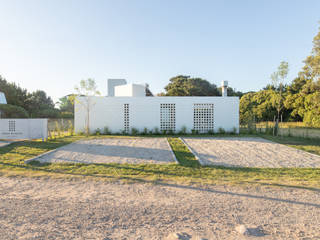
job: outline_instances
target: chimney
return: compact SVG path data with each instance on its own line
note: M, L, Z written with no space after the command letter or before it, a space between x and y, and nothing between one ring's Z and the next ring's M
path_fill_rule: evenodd
M228 81L222 81L221 84L222 93L222 97L227 97L228 96L227 93Z

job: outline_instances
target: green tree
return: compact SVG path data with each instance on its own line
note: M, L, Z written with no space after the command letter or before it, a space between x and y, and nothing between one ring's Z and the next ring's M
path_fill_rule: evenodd
M288 95L285 101L285 107L291 110L291 117L294 119L303 120L307 124L311 126L319 126L320 119L319 108L320 77L320 27L319 31L313 40L313 48L310 56L307 56L304 62L305 64L298 76L292 83L288 89Z
M271 74L272 85L276 89L272 91L274 92L272 100L273 105L277 110L276 127L275 125L276 131L277 134L278 126L280 120L281 112L283 109L284 96L283 95L283 86L284 82L287 77L289 69L289 66L287 62L283 61L282 61L279 66L276 72L275 72Z
M80 104L84 108L86 113L85 124L85 132L87 136L90 134L90 112L92 108L95 104L94 100L91 98L94 96L100 95L100 93L97 89L96 81L90 78L86 80L81 80L79 86L76 86L75 89L77 92L76 96L73 100Z
M74 104L75 94L70 94L68 95L63 97L59 99L58 104L59 104L59 108L61 113L61 117L64 118L64 117L73 118L74 116Z
M36 91L28 94L26 101L25 100L26 105L26 109L29 113L30 117L37 118L44 118L42 117L51 118L55 118L59 117L59 110L55 108L55 105L53 101L45 92L41 90Z
M170 79L170 83L166 86L165 87L166 92L165 95L168 96L219 96L219 92L216 85L211 83L206 80L199 78L192 78L189 76L180 75Z
M14 83L10 83L4 78L0 75L0 90L6 95L7 103L12 105L19 106L23 108L26 108L27 90L22 88Z

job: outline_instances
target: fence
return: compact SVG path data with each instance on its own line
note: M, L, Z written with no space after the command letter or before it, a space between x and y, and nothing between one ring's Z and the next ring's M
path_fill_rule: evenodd
M297 125L297 127L291 127L295 125L295 124L280 123L279 126L278 131L278 135L281 136L301 137L304 138L319 138L320 140L320 128L310 128L302 126ZM262 133L273 134L273 132L274 124L264 123L252 123L254 124L240 126L242 127L239 129L243 132L258 133Z
M49 137L54 137L58 136L71 135L74 133L74 120L72 119L49 119L48 122L48 133Z

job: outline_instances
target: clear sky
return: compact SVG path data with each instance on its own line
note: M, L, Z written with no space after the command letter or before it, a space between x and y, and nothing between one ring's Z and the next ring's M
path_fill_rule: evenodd
M44 90L55 100L74 91L74 87L81 79L94 78L102 94L106 95L106 78L126 78L129 82L148 83L154 93L161 92L171 77L181 74L204 78L219 85L222 80L228 80L230 86L242 91L259 90L270 82L270 74L275 71L281 60L288 61L290 67L289 82L295 77L303 65L302 61L311 51L313 38L318 31L320 16L320 0L223 0L219 1L209 0L53 0L0 0L0 75L31 91L39 89Z

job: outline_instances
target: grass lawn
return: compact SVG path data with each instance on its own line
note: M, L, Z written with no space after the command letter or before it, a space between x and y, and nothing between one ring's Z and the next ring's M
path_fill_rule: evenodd
M141 164L137 165L129 164L70 164L46 163L32 162L26 165L24 161L35 156L64 145L85 138L84 136L71 136L50 140L46 142L36 141L27 141L14 143L8 146L0 148L0 174L8 176L30 176L35 177L39 176L60 177L93 177L96 179L153 182L161 181L163 182L209 184L243 184L259 184L284 185L296 187L313 188L320 188L320 169L304 168L282 168L278 169L270 168L234 168L207 166L201 166L180 139L174 136L168 138L170 144L180 164ZM320 155L320 145L319 140L312 140L293 138L276 138L265 135L265 138L284 144L315 153ZM99 137L107 137L105 136L96 136Z

